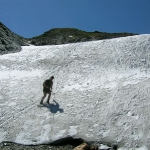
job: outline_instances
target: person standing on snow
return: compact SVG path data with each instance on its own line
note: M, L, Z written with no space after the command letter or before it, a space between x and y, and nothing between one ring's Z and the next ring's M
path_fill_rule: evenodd
M51 95L53 83L54 76L51 76L50 79L45 80L43 84L43 93L44 95L41 100L40 104L44 104L43 103L44 98L47 96L48 93L48 97L47 102L49 105L49 102Z

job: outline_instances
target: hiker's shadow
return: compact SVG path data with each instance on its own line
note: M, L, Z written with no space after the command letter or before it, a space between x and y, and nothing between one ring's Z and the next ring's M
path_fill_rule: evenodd
M64 112L62 108L59 108L60 105L54 100L53 99L53 103L47 104L43 106L47 107L50 111L52 113L57 113L58 112L63 113Z

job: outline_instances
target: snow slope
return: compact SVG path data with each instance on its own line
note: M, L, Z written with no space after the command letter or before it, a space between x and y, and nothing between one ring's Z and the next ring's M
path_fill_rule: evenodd
M0 136L0 142L5 141L10 141L23 144L33 144L48 143L66 137L71 136L75 138L82 138L88 141L102 141L114 143L119 145L120 149L133 149L142 150L150 149L150 83L150 35L139 35L135 36L105 40L71 44L52 46L24 46L22 51L18 53L2 55L0 57ZM42 90L43 81L52 75L55 77L53 91L54 93L51 98L51 104L41 107L39 103L43 95Z

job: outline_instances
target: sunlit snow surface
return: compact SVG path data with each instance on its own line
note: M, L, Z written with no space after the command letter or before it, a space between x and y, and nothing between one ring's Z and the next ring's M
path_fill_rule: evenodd
M150 35L138 35L136 36L98 41L52 46L27 46L22 47L22 51L18 53L0 55L0 141L10 141L23 144L35 144L48 143L66 137L71 136L75 138L82 138L88 141L103 141L118 144L121 150L128 149L146 150L150 149ZM55 77L53 89L54 93L51 98L51 104L41 107L39 104L43 95L42 88L43 81L52 75Z

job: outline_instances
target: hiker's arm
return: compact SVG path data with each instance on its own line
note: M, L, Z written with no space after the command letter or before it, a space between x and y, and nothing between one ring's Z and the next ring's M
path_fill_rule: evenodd
M52 91L52 87L50 87L50 91Z
M53 82L50 88L51 92L52 90Z

